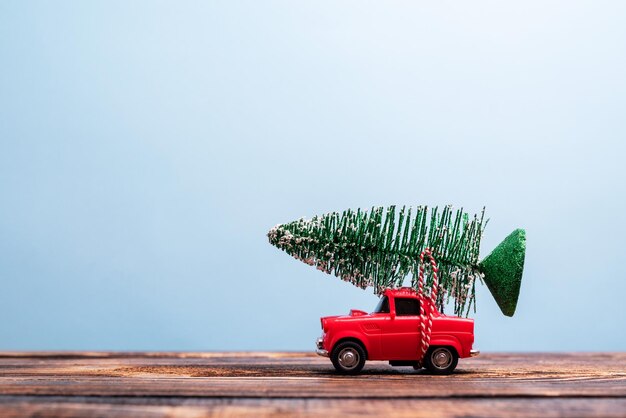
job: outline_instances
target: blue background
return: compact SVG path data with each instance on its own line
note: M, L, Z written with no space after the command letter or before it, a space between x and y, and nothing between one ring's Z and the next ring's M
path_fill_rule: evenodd
M486 350L626 350L625 186L626 128L626 2L616 1L437 2L293 1L158 2L154 1L44 2L4 0L0 8L0 350L108 349L125 350L311 350L319 330L319 316L344 313L350 308L373 309L377 299L370 290L363 291L296 261L268 244L265 234L272 225L335 210L393 204L454 205L476 213L486 204L490 220L481 249L484 256L515 227L526 227L528 238L527 264L516 317L503 317L485 287L478 289L477 347Z

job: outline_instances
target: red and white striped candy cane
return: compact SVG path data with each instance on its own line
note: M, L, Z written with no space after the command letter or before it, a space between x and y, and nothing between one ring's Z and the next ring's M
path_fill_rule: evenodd
M430 299L431 303L426 307L424 303L420 303L420 312L421 322L420 329L421 339L419 349L419 359L422 360L428 349L430 344L432 329L432 320L436 306L438 287L438 267L435 259L433 256L430 248L426 248L420 255L419 279L418 286L418 294L422 300L423 298L424 276L424 257L425 255L429 257L432 270L433 281L430 293Z

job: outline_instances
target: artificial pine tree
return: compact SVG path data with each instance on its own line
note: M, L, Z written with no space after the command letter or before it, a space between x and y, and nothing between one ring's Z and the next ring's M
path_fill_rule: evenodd
M382 207L374 207L368 212L360 209L316 216L309 220L303 219L273 227L268 234L270 243L294 257L327 273L332 274L361 288L373 287L375 293L379 294L387 287L401 287L407 277L411 277L411 286L417 289L417 276L420 253L429 247L439 267L439 290L436 305L441 309L451 298L454 303L454 313L459 316L468 315L471 307L475 307L475 290L476 280L484 280L505 315L512 316L516 307L523 269L525 250L525 232L521 229L515 230L485 259L479 263L480 243L485 226L484 211L471 217L461 209L456 211L450 206L445 206L440 212L436 206L430 210L425 206L396 208L392 205L386 209ZM425 283L427 288L432 284L431 279Z

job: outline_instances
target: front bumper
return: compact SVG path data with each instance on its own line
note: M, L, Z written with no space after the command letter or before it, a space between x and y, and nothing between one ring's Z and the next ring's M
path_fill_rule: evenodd
M323 344L323 339L324 338L320 337L316 340L316 349L317 347L316 353L321 356L328 357L329 357L329 355L328 351L324 349Z
M470 357L475 357L479 355L480 353L480 351L478 350L470 350Z

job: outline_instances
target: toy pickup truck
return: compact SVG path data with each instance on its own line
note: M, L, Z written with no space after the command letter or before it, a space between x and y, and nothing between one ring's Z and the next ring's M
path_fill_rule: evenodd
M376 360L389 361L391 366L412 366L417 370L424 366L433 374L451 374L456 367L458 359L476 356L480 353L472 348L474 337L474 320L444 315L434 309L430 346L423 359L418 358L421 335L420 330L420 303L431 304L430 299L421 297L411 288L385 289L374 312L370 314L360 310L351 310L348 316L332 316L320 318L323 334L317 341L317 354L328 357L338 372L346 374L358 374L367 360Z

